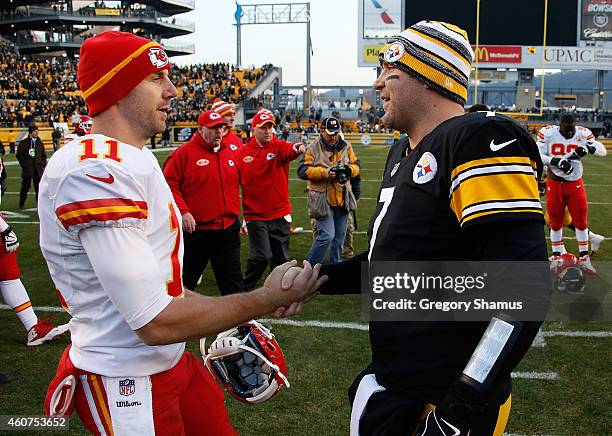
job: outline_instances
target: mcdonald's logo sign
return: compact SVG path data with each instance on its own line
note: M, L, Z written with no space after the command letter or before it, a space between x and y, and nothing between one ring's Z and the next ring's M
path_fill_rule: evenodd
M522 63L522 51L520 46L493 46L487 45L485 46L473 46L475 58L479 63Z

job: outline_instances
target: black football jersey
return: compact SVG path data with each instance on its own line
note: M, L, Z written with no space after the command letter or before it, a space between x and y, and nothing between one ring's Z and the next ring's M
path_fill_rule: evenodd
M527 131L509 118L489 112L480 112L451 118L438 126L411 151L406 138L398 141L389 152L375 214L369 228L369 261L484 260L468 236L483 223L498 222L502 231L511 231L513 221L532 220L544 223L537 182L542 173L542 164L536 144ZM458 377L478 343L487 323L462 323L370 322L374 371L384 385L432 393L438 387L441 394Z

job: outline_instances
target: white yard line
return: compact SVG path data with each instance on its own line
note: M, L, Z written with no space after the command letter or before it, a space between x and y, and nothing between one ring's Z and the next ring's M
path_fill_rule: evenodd
M527 372L512 372L510 376L514 379L524 379L543 380L547 380L551 381L559 379L558 373L554 372L537 372L529 371Z
M299 327L309 327L327 329L343 329L364 331L368 331L368 325L364 323L350 322L342 322L315 320L309 320L275 319L261 319L260 321L278 325L285 325ZM612 338L612 331L540 331L542 337L568 337L591 338ZM56 306L35 306L34 310L40 312L64 312L63 308ZM2 304L0 310L13 310L9 305Z

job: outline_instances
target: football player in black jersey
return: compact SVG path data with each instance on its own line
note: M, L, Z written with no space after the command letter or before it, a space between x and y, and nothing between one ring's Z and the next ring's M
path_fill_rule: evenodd
M545 270L547 257L542 208L539 199L537 182L542 172L542 163L535 143L527 131L510 119L490 112L464 113L473 53L465 31L451 24L423 20L392 38L380 53L382 71L374 85L383 102L385 126L408 134L390 148L376 210L369 229L369 250L342 263L323 267L330 280L320 289L323 294L360 293L360 262L473 260L478 261L541 261ZM525 354L542 322L519 322L501 314L487 322L370 322L372 362L357 378L348 391L352 406L351 435L456 435L486 436L503 434L510 410L511 372ZM509 335L502 340L503 353L485 358L489 369L479 381L469 370L468 362L482 359L490 350L492 338L490 331L502 325L509 327Z

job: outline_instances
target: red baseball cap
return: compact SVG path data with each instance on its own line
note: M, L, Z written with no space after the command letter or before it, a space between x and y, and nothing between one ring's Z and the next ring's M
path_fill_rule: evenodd
M275 117L271 111L267 110L260 110L253 118L251 124L252 127L261 127L266 124L271 123L276 126Z
M128 32L112 31L107 31L86 40L81 46L77 74L78 84L89 110L89 115L93 116L104 111L115 104L124 97L146 77L150 74L171 68L171 64L167 55L159 43L140 37Z
M204 112L199 116L198 121L198 126L203 126L209 128L213 128L220 125L227 125L227 124L221 115L217 112L213 110L209 110Z

